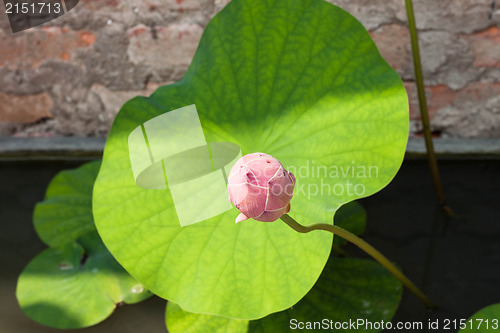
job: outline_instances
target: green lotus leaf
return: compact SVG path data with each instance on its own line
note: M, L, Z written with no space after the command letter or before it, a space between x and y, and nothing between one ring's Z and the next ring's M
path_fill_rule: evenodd
M463 326L457 333L481 333L498 332L500 329L500 302L499 304L495 304L485 307L477 312L465 321L457 321L457 326ZM450 325L454 325L453 321ZM453 328L454 326L449 328Z
M92 247L85 249L76 242L67 242L63 245L47 249L34 258L25 268L19 277L16 294L21 307L28 316L39 323L56 328L69 329L91 326L100 322L108 317L120 303L136 303L152 295L143 286L129 275L114 259L99 239L98 234L88 234L82 242Z
M116 117L106 144L102 165L94 188L93 209L97 229L107 247L121 264L155 294L179 304L185 311L243 319L256 319L293 306L310 290L319 277L330 254L332 235L325 232L297 233L281 222L263 223L250 220L235 224L236 208L198 223L181 227L171 194L172 186L163 189L145 189L136 184L129 154L128 136L147 121L176 109L195 104L206 142L230 142L239 146L243 154L263 152L278 158L297 178L290 216L303 223L322 222L331 223L336 210L343 204L375 193L389 183L401 165L408 134L408 102L404 87L396 72L383 60L366 30L354 17L337 7L321 0L233 0L208 24L189 69L181 81L158 89L150 98L135 98L125 104ZM200 198L199 205L206 210L216 203L215 198ZM182 133L183 128L172 130L171 135Z
M129 275L112 256L102 242L96 230L92 215L92 190L100 165L100 161L88 163L74 170L63 171L56 175L49 185L45 200L36 206L34 216L35 229L44 242L52 247L44 251L32 260L19 276L17 291L18 302L25 313L34 320L45 325L60 328L79 328L94 325L108 317L119 303L137 303L151 296L150 292L140 283Z
M351 258L340 258L331 256L328 263L319 280L304 298L290 309L269 316L262 319L248 322L243 320L233 319L210 315L189 313L181 309L176 303L168 302L166 316L166 322L169 332L211 333L216 332L262 332L277 333L290 331L291 318L298 321L293 323L298 326L300 320L306 322L327 320L326 325L330 325L330 321L341 323L360 318L373 322L390 321L394 314L402 294L402 286L390 273L377 263L371 260ZM361 205L356 202L351 202L340 209L335 217L335 223L352 232L362 232L364 228L366 215Z
M336 329L335 325L343 323L357 322L358 318L373 323L387 322L391 320L398 306L402 293L402 286L394 277L379 264L371 260L352 258L342 258L332 257L317 283L304 298L290 309L251 322L235 319L231 319L210 315L196 314L183 311L177 304L169 303L166 312L166 321L169 332L210 333L214 332L271 333L290 332L291 328L301 331L319 331L333 328L334 332L353 331L349 329ZM362 328L362 332L377 332L381 330ZM316 329L306 329L312 326Z
M402 293L402 284L383 267L375 261L365 259L332 257L315 286L301 301L288 310L251 322L249 332L254 333L273 333L290 332L291 328L294 330L319 332L326 329L337 332L352 332L352 327L343 328L335 326L361 319L373 323L387 322L391 320L398 306ZM362 326L356 331L369 333L381 331L376 329ZM315 326L314 322L318 322L326 326Z
M248 332L248 320L234 319L211 315L190 313L183 310L176 304L168 301L166 312L166 324L169 332L172 333L244 333Z
M56 246L73 241L86 234L96 230L92 215L92 189L100 167L100 161L87 163L75 170L66 170L59 173L52 179L47 189L45 199L36 205L33 217L34 226L39 237L49 246Z

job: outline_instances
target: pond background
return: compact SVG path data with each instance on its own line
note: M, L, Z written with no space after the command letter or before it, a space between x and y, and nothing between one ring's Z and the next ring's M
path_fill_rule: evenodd
M137 95L149 96L158 86L178 81L187 70L205 25L229 0L82 0L69 13L43 26L15 34L11 33L3 2L0 4L0 268L0 333L62 332L36 324L22 313L15 298L15 286L18 275L29 261L45 247L35 234L32 223L33 206L43 198L49 180L60 170L75 167L83 163L78 156L71 161L23 161L26 145L54 148L39 138L56 137L69 141L67 137L105 138L116 114L125 101ZM472 154L459 159L448 159L440 162L446 197L458 217L446 223L436 212L435 197L427 164L424 160L407 158L394 181L383 191L361 201L369 214L365 239L394 261L443 308L428 314L416 299L406 291L394 321L425 321L429 318L467 318L481 307L500 301L500 206L498 201L500 186L500 150L478 160L490 148L475 139L487 137L500 139L500 4L493 0L420 0L414 2L432 130L436 138L469 138L461 143ZM345 9L359 19L370 33L384 57L403 79L410 99L410 136L421 136L421 130L404 0L329 0ZM164 332L165 301L154 297L138 305L121 307L103 324L78 332ZM76 149L71 155L86 156L88 147L69 144ZM17 162L2 160L7 146L8 156L17 155ZM20 144L13 139L29 137L36 141ZM366 256L354 247L350 247L351 254Z
M436 211L435 196L426 160L408 158L391 184L379 193L360 201L367 211L367 228L364 238L394 262L442 308L429 314L413 295L405 290L401 304L392 322L403 321L421 321L426 323L430 319L466 319L480 308L500 301L500 206L497 201L500 190L500 160L491 159L457 160L445 160L440 163L444 188L450 205L459 217L446 222ZM0 190L2 231L0 237L0 331L8 333L62 332L39 325L26 317L17 304L15 293L17 277L27 263L46 246L38 239L32 224L32 214L34 205L43 199L46 187L54 175L60 170L75 167L83 163L79 161L26 162L0 162ZM83 333L114 332L165 332L164 316L165 302L156 296L140 304L120 306L103 324L78 331ZM354 256L367 257L354 246L349 246L348 253Z

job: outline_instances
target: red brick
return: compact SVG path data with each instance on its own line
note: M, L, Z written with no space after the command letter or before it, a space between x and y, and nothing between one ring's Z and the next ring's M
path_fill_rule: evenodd
M396 70L406 72L412 65L412 58L409 50L410 42L409 29L404 26L396 24L382 26L382 27L372 32L371 35L384 59Z
M81 0L80 4L81 8L85 8L91 10L102 10L104 6L105 7L108 7L115 8L119 6L120 2L119 0Z
M418 100L418 96L415 82L403 82L407 92L409 103L409 104L410 119L420 119L420 114Z
M96 37L93 33L84 31L83 31L79 33L79 39L88 46L89 46L95 43L96 39Z
M426 86L425 89L429 118L432 119L438 111L440 109L452 104L458 92L453 91L448 85L436 85L434 86ZM414 120L421 120L419 101L418 98L418 91L415 82L403 82L407 91L409 100L410 118Z
M156 83L148 83L145 89L136 91L111 91L106 87L102 85L98 84L94 84L91 88L91 92L97 94L102 102L106 111L105 115L110 115L109 119L105 119L111 123L113 118L123 105L127 101L137 96L150 96L156 89L162 85L173 83L171 82L166 82L162 84Z
M458 106L462 105L467 102L471 103L478 102L487 100L492 97L500 95L500 83L474 82L459 91L454 98L453 103ZM500 105L497 106L500 112Z
M0 54L0 67L4 66L12 69L21 68L36 68L44 61L52 59L56 59L64 61L70 61L73 57L76 50L89 47L96 42L96 38L93 33L86 31L74 31L67 28L55 27L44 27L40 29L32 29L19 34L9 35L0 30L0 45L2 45L2 51Z
M500 29L495 26L475 34L462 36L464 38L469 41L470 44L474 53L474 66L479 67L500 67Z
M173 10L183 11L186 10L199 10L202 5L202 1L198 0L130 0L126 1L112 0L82 0L79 5L79 9L86 9L98 12L121 11L128 11L133 8L137 8L139 12L154 12L152 11L166 12Z
M0 122L6 123L25 124L33 123L41 119L48 118L53 118L53 117L50 111L53 105L52 99L45 93L34 95L11 95L0 93Z
M426 93L428 104L428 108L429 114L432 119L439 109L443 108L452 104L458 92L453 91L449 86L445 85L436 85L432 86L426 87Z
M500 83L474 82L453 93L453 101L447 106L440 109L436 114L432 123L434 127L444 132L448 135L462 137L498 137L500 133Z
M173 24L167 27L157 27L155 32L150 28L143 25L136 26L128 31L130 42L128 49L128 54L131 61L136 64L141 65L146 65L160 69L180 67L187 67L190 63L202 34L203 30L200 26L193 24Z
M474 82L457 91L453 90L448 85L439 85L429 86L425 87L429 114L431 119L436 115L439 110L448 107L462 108L467 103L476 103L478 105L496 96L500 95L500 83ZM415 120L420 119L420 113L418 101L417 89L414 82L404 82L409 97L410 105L410 117ZM500 111L500 104L498 108Z

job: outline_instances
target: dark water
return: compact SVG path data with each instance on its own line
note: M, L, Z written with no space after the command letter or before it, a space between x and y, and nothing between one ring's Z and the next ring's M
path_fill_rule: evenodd
M466 319L482 307L500 302L500 161L444 161L440 162L441 175L448 204L457 216L451 219L446 219L437 206L430 175L425 161L407 161L395 179L387 188L375 195L362 201L363 206L367 209L367 232L364 238L399 265L412 280L424 289L425 293L441 308L429 314L415 297L406 290L400 307L393 321L422 321L426 327L428 320L440 322L439 330L428 330L428 332L456 332L451 322L449 326L450 330L444 330L443 324L454 319Z
M400 172L391 184L381 192L361 201L368 213L368 226L365 239L398 264L409 277L426 291L441 309L429 314L413 295L405 291L401 305L393 321L420 321L426 326L428 320L440 319L441 327L445 319L467 318L481 307L500 301L500 161L445 161L440 163L445 191L449 204L459 217L446 221L437 210L431 180L425 161L410 160L405 162ZM33 229L31 218L34 204L42 199L47 185L52 177L60 170L78 166L82 162L0 162L0 169L0 325L0 333L63 332L41 326L27 318L18 307L15 296L16 279L26 264L45 247L37 237ZM165 332L164 318L165 302L158 298L152 298L138 305L119 307L111 317L103 323L94 327L77 331L83 333L112 332ZM358 250L351 246L350 251L363 256ZM445 332L457 331L452 329Z
M17 304L15 293L17 277L27 263L35 256L46 247L38 238L32 226L32 215L34 204L43 199L46 188L53 176L60 170L79 166L83 162L62 163L50 162L12 163L0 163L0 253L0 333L48 333L63 332L63 330L53 329L40 325L25 316ZM127 333L149 332L147 333L166 332L164 318L166 302L158 298L154 297L137 305L123 306L117 308L110 318L99 325L90 328L67 332L96 333L112 333L116 332Z

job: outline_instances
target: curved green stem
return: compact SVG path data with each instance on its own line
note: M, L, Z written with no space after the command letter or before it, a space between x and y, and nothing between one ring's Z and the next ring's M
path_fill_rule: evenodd
M406 7L411 40L412 52L417 90L420 109L421 119L429 165L432 177L432 179L438 202L448 217L454 215L450 207L447 205L442 185L433 143L428 112L427 100L426 99L425 90L418 39L412 0L405 0Z
M372 246L362 239L350 232L337 226L324 223L316 223L305 226L300 224L287 214L284 214L281 218L286 224L296 231L302 233L307 233L316 230L325 230L341 237L354 244L371 256L383 266L405 286L430 309L435 309L436 307L418 287L410 280L393 264L382 254Z

